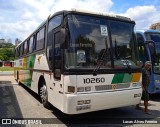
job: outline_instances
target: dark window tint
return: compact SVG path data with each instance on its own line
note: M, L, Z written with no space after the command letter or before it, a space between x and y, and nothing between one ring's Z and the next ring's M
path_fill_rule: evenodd
M39 50L44 48L45 36L45 28L43 28L37 33L36 42L36 50Z
M60 32L57 32L55 35L55 47L54 51L55 61L55 69L60 69L61 63L61 53L59 40L60 38Z
M146 50L146 48L144 44L142 44L138 46L139 56L140 60L144 63L142 64L146 63L144 62L148 60L148 54Z
M140 43L144 43L144 40L142 35L140 34L136 34L137 36L137 42Z
M22 56L24 51L24 44L25 43L21 44L20 49L20 56Z
M20 47L18 47L17 50L17 56L16 54L17 57L20 56Z
M47 42L47 57L50 69L52 68L52 62L53 58L52 60L53 54L53 47L52 49L53 40L54 36L53 35L54 28L58 27L61 23L62 21L62 15L59 15L54 17L49 21L49 25L48 28L49 26L48 31L47 39L48 37Z
M29 48L29 53L32 53L34 50L34 40L33 35L30 39Z
M53 29L57 27L61 24L62 16L63 15L59 15L54 17L49 21L49 26L48 30L49 32Z
M14 50L15 58L17 55L17 49Z
M159 44L160 40L160 33L147 33L145 34L148 41L149 40L153 40L154 42L158 42Z
M28 49L28 41L25 41L24 44L24 54L27 54L29 50Z

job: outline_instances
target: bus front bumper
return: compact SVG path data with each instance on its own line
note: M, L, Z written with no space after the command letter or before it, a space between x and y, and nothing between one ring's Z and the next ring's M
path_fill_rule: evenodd
M138 88L136 89L132 89L115 91L105 92L100 92L85 94L66 94L64 98L64 104L63 108L64 110L63 112L67 114L77 114L89 112L95 111L108 109L122 107L126 106L135 105L139 103L140 103L142 92L142 88Z

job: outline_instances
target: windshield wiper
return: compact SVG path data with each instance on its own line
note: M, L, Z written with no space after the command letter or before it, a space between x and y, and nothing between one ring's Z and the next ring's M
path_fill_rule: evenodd
M93 75L96 76L98 71L99 70L101 66L104 61L104 57L106 53L107 50L106 49L102 52L104 53L102 54L100 59L97 61L98 63L96 67L93 72Z
M99 70L101 66L104 61L104 56L106 55L108 48L107 42L107 38L105 38L105 42L106 48L103 52L99 60L97 61L98 63L93 72L93 76L96 76L98 71Z

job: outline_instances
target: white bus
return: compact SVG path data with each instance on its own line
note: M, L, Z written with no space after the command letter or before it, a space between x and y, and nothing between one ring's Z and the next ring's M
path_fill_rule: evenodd
M32 34L16 47L15 52L15 66L14 74L17 81L24 84L38 94L41 98L43 106L47 107L49 102L58 109L67 114L77 114L89 112L138 104L140 102L142 89L141 86L141 68L137 66L138 60L138 55L136 45L136 37L134 31L135 22L129 18L115 15L110 15L102 13L97 13L85 12L74 9L69 11L61 11L56 13L51 16L36 29Z

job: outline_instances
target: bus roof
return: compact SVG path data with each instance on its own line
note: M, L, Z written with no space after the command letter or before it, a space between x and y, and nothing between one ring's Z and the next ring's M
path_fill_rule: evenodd
M151 29L142 29L140 30L136 30L137 33L146 33L144 32L153 33L160 33L160 31Z
M106 16L111 18L115 18L116 19L125 21L134 22L135 24L135 21L130 18L124 16L113 14L111 14L103 12L90 11L86 10L71 8L73 9L59 11L50 16L50 14L48 18L50 19L51 18L55 15L57 15L61 13L75 13L73 12L77 13L81 13L91 15L89 14L100 16ZM40 28L44 25L46 24L47 20L44 21L31 33L28 37L32 35L34 33ZM15 47L17 48L25 41L26 41L27 38L24 39L26 40L24 40Z
M109 13L103 12L91 11L80 9L73 8L68 10L63 10L56 13L51 16L52 17L54 15L56 15L63 12L66 13L79 13L88 14L100 16L105 16L118 19L120 20L129 21L135 22L135 21L128 17L123 16Z

